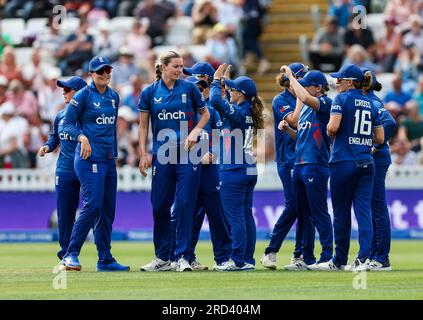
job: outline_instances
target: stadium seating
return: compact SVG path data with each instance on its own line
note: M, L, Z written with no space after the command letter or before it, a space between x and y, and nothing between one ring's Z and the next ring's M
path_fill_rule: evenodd
M169 19L168 23L169 25L169 30L166 36L165 40L166 44L171 45L183 46L184 45L190 45L192 42L192 36L193 22L191 17L182 16L175 19Z
M9 35L10 35L13 41L14 45L18 45L21 44L25 33L25 21L21 18L9 18L5 19L1 19L1 31Z

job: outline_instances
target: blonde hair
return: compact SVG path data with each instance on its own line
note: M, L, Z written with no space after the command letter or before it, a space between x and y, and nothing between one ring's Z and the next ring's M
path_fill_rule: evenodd
M160 54L160 56L158 58L155 66L156 78L157 81L161 79L162 77L162 66L165 65L167 66L173 58L181 58L181 55L178 53L174 51L167 51Z

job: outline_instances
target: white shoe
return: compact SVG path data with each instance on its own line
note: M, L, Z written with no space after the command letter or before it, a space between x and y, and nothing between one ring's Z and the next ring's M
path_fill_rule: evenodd
M193 271L193 269L186 259L182 258L180 258L177 263L177 271L182 272L189 271Z
M290 271L294 271L307 270L307 264L301 259L298 258L293 261L290 262L293 262L289 264L284 266L284 269Z
M238 268L238 271L253 271L255 270L255 266L254 265L249 263L245 263L243 266Z
M295 263L299 260L300 260L304 261L303 256L302 254L300 257L295 257L293 256L290 261L290 264L294 264Z
M191 262L191 266L193 270L199 270L201 271L208 270L208 267L205 265L204 265L197 260L193 260L195 261Z
M333 260L329 260L329 261L316 264L315 269L311 269L313 270L320 271L333 271L344 270L344 266L341 266L339 269L333 262ZM309 268L311 267L309 266L308 266Z
M230 259L230 260L224 262L220 264L216 264L213 266L213 270L221 272L233 271L237 271L238 269L238 268L233 260Z
M143 271L149 272L168 271L172 270L171 264L170 260L165 261L160 259L161 258L156 257L152 262L146 265L142 266L140 270Z
M368 270L371 271L392 271L392 268L388 259L385 263L381 263L376 260L371 260L368 265Z
M171 271L177 271L177 262L176 261L172 261L171 264Z
M356 260L350 265L345 266L344 271L345 271L349 272L354 271L358 272L365 271L369 270L369 259L367 259L363 262L359 260L361 259L356 258Z
M274 270L277 268L276 259L276 253L270 252L272 253L264 254L260 260L261 264L266 268L268 268Z

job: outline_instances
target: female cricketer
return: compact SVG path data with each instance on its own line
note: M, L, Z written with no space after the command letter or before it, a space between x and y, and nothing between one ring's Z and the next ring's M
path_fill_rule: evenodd
M176 241L175 258L177 262L177 271L193 271L189 261L189 251L192 233L194 211L199 187L201 170L201 162L193 163L190 151L197 142L199 135L209 120L210 116L200 91L194 83L180 79L183 67L183 59L177 52L169 51L161 54L156 65L156 75L157 81L142 90L139 101L140 119L139 133L140 137L140 161L139 168L142 175L147 176L146 170L149 165L147 158L147 143L149 122L151 117L153 140L153 158L151 199L153 208L155 257L151 263L141 267L141 271L168 271L172 269L170 258L171 238L171 208L174 203L174 213L176 220ZM197 111L200 115L198 122L196 115Z
M47 153L53 152L60 144L60 153L56 165L55 184L57 213L59 230L59 243L61 250L56 254L61 261L68 247L79 201L80 183L74 169L74 156L77 143L63 128L63 120L66 109L62 109L56 116L54 121L54 125L47 142L39 149L38 154L42 158ZM73 77L65 81L63 80L57 80L57 86L63 88L64 103L68 104L77 91L83 88L88 84L80 77Z
M112 69L108 58L96 55L89 63L89 71L92 82L74 96L67 108L64 119L64 128L74 140L78 142L75 154L74 168L81 184L82 195L84 204L80 214L74 225L69 246L63 261L66 270L81 270L78 256L89 230L93 227L98 254L97 271L128 271L130 267L119 264L111 255L111 235L115 212L117 184L117 175L115 159L117 155L116 122L118 108L120 100L118 93L109 87Z

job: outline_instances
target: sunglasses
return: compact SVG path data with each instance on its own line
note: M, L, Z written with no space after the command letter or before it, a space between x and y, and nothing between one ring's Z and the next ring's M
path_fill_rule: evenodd
M105 71L108 75L109 74L112 72L112 67L107 66L105 67L104 67L94 72L99 75L103 75Z
M64 94L65 92L66 94L72 91L74 89L67 87L63 87Z
M239 92L237 89L233 88L229 88L229 92Z

